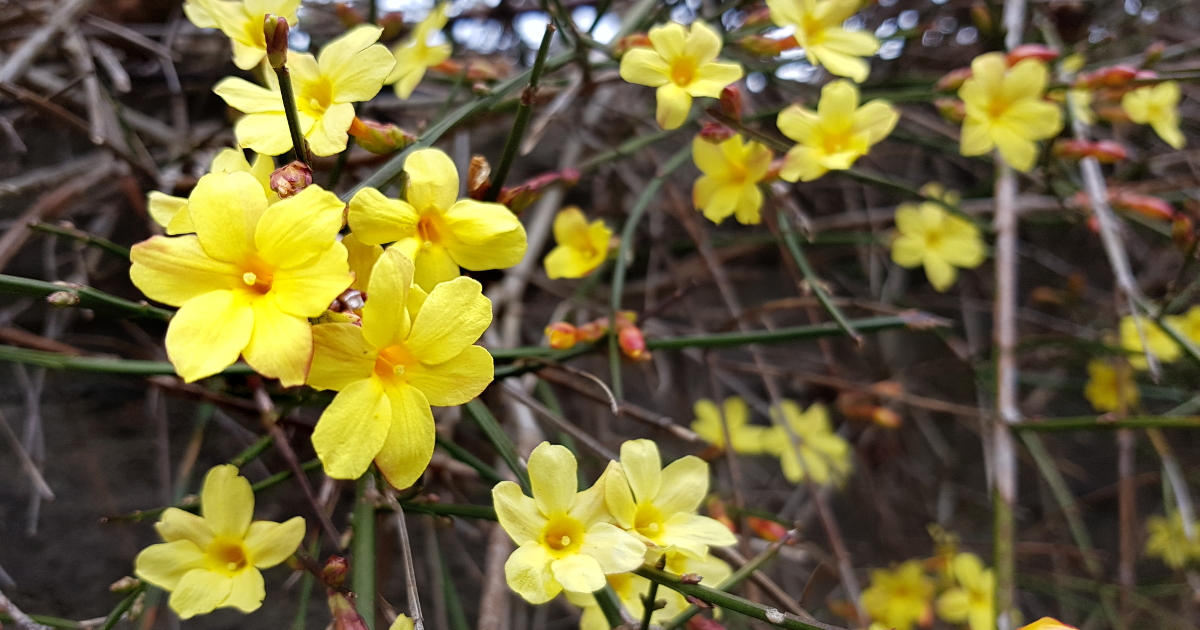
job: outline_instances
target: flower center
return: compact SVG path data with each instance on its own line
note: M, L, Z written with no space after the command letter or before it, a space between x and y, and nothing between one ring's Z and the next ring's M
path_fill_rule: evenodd
M401 381L406 369L417 364L418 360L407 349L402 343L388 347L379 352L375 364L375 373L388 383L395 383Z
M843 132L824 134L822 141L822 148L826 154L835 154L843 152L847 150L850 144L850 140L849 133Z
M575 553L582 546L584 535L583 525L580 521L566 514L561 514L550 518L543 531L542 537L543 545L550 550L552 554L561 557Z
M322 76L314 81L304 84L297 92L297 107L314 117L320 118L332 104L332 86L329 80Z
M243 264L243 273L241 278L243 285L247 290L259 295L264 295L271 290L273 279L273 269L263 261L256 258L248 261Z
M664 519L660 510L652 504L648 503L639 503L635 512L634 527L639 533L648 538L654 539L662 535L663 531L662 523Z
M937 231L930 231L925 233L925 246L927 250L936 250L940 248L943 240L942 234Z
M247 567L249 563L245 549L241 541L227 538L215 538L209 545L206 551L210 565L215 569L231 574L237 573Z
M694 81L697 70L697 65L694 59L686 57L681 57L672 64L671 71L671 79L674 84L681 87L685 87L689 85Z
M419 237L425 247L440 244L444 227L440 214L436 211L428 211L422 214L417 227Z

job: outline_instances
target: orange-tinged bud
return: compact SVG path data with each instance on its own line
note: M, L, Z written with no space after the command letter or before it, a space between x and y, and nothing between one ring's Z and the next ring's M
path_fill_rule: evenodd
M1037 286L1030 293L1030 297L1031 301L1042 304L1047 304L1057 306L1064 306L1068 303L1062 292L1051 287L1045 286Z
M608 331L608 322L606 318L602 318L591 322L586 323L576 328L576 339L580 342L594 342L600 339L606 335Z
M966 80L972 76L972 71L969 66L959 68L951 71L940 78L935 85L935 91L957 91L963 84Z
M1112 66L1105 67L1081 76L1079 80L1083 88L1092 89L1104 87L1115 87L1124 85L1137 76L1139 70L1131 65L1120 64Z
M370 630L365 621L356 609L354 603L341 593L336 591L330 591L328 595L328 602L333 621L334 630Z
M398 36L404 29L405 25L402 12L389 12L379 17L376 25L384 29L380 36L380 41L388 41Z
M1142 64L1143 68L1151 68L1162 60L1166 47L1166 43L1160 40L1153 43L1146 48L1144 59Z
M1092 143L1090 154L1100 162L1106 164L1111 164L1128 159L1128 152L1123 145L1115 141L1109 140L1103 140Z
M761 182L770 182L779 178L779 174L786 162L785 157L781 157L772 161L766 174Z
M705 141L715 144L719 144L737 135L733 129L719 122L713 121L707 121L704 125L698 135Z
M313 174L311 168L299 160L292 162L277 169L271 175L269 181L271 187L281 199L286 199L298 193L313 183Z
M1050 617L1043 617L1032 623L1019 628L1018 630L1078 630L1074 627Z
M393 124L368 121L355 117L352 122L348 133L356 138L357 144L369 152L376 154L389 154L403 149L416 141L416 136L400 128Z
M630 310L622 310L616 312L617 320L617 326L620 327L624 325L631 325L636 324L638 317L637 312Z
M624 53L633 48L651 48L652 44L649 39L647 33L634 33L619 40L613 45L612 50L615 57L621 57Z
M936 98L934 103L940 114L946 121L956 124L961 124L965 118L966 113L965 108L965 103L960 99L949 97Z
M366 22L366 17L350 3L340 2L335 5L335 10L336 16L343 27L347 30Z
M289 26L285 17L267 13L264 17L264 33L268 62L273 69L278 69L286 65L288 45Z
M1106 103L1092 107L1099 119L1113 124L1118 123L1129 122L1130 119L1125 109L1118 104ZM1117 97L1118 102L1120 97Z
M871 392L879 396L894 397L903 394L904 389L902 383L892 380L886 380L874 383L871 387Z
M1121 190L1109 190L1109 202L1115 209L1135 212L1152 219L1166 220L1171 221L1176 214L1173 206L1160 198Z
M1052 150L1053 155L1060 158L1071 160L1079 160L1088 155L1089 147L1091 143L1085 140L1073 139L1060 139L1054 142Z
M1177 248L1186 251L1194 244L1196 240L1195 225L1193 219L1189 216L1183 213L1177 213L1172 220L1172 238Z
M726 526L730 531L736 533L736 525L725 509L724 505L719 499L714 497L709 499L706 503L707 510L710 517Z
M1007 61L1009 66L1013 66L1025 59L1035 59L1044 63L1057 59L1059 55L1058 52L1042 44L1023 44L1009 51L1007 55Z
M783 538L787 535L787 529L777 522L753 516L746 516L746 523L759 537L771 542L779 540Z
M490 187L489 181L491 173L490 165L486 157L481 155L473 155L470 161L467 180L467 186L468 196L477 200L482 200Z
M617 340L620 348L625 356L634 361L639 362L643 362L651 360L651 354L646 347L645 340L642 331L636 326L630 324L618 327Z
M568 322L555 322L545 328L544 333L548 339L549 346L556 350L564 350L569 349L575 346L578 340L577 333L577 328Z
M503 188L497 200L501 204L508 206L513 212L518 214L543 195L546 190L553 184L560 183L569 186L576 184L581 176L578 170L571 168L567 168L560 171L547 173L533 178L518 186Z
M1060 139L1055 142L1053 149L1053 154L1064 159L1077 160L1087 157L1095 157L1100 163L1111 164L1128 158L1127 150L1121 144L1111 140L1091 141L1076 139Z
M717 621L702 615L696 615L687 620L686 627L689 630L726 630L725 626Z
M322 569L321 580L330 587L337 588L341 587L344 583L349 571L349 563L343 556L331 555Z
M759 56L772 57L778 56L784 51L799 47L798 41L792 36L780 38L773 38L760 35L748 35L737 41L738 45L748 52Z
M900 427L903 422L901 417L893 410L887 407L881 406L877 406L871 416L871 421L878 426L889 429L895 429Z
M725 87L720 94L719 100L722 112L731 118L737 121L741 120L745 107L743 98L740 89L734 85L730 85Z

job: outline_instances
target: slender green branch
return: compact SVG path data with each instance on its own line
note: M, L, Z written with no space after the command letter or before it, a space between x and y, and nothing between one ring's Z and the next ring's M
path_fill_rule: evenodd
M464 406L469 415L485 434L516 478L526 494L531 494L531 488L528 475L512 442L486 406L480 400L476 399L469 402Z
M228 463L239 468L243 467L245 464L256 459L273 444L273 437L269 435L265 435L259 439L229 461Z
M33 621L44 626L66 630L76 630L84 627L78 622L73 620L41 615L26 615ZM0 612L0 623L16 623L9 614Z
M854 340L857 345L862 346L862 337L853 327L842 312L833 302L829 294L811 266L801 247L800 243L784 211L780 210L777 214L779 228L789 251L805 279L810 289L824 308L844 332Z
M6 361L39 366L53 369L146 376L176 375L175 369L169 362L110 358L74 356L4 345L0 345L0 361ZM236 363L225 370L220 374L239 375L254 374L253 370L245 363Z
M137 600L148 587L146 583L142 582L132 589L126 596L110 613L106 618L104 622L97 630L111 630L118 622L121 618L134 604Z
M300 126L294 91L290 76L290 72L286 65L282 65L275 70L279 85L281 96L296 157L295 159L300 161L311 168L311 161L309 157L307 143Z
M86 245L94 246L122 258L127 261L130 259L130 250L107 239L93 235L77 228L45 223L31 223L27 226L34 231L66 237Z
M491 506L470 505L462 504L446 504L424 501L402 501L401 504L404 510L436 516L468 518L493 521L497 520L495 509Z
M0 293L17 294L43 298L53 296L52 303L58 306L66 306L87 308L125 318L155 319L165 321L170 319L173 315L171 311L152 306L143 302L134 302L108 294L93 288L71 283L59 282L48 282L15 276L0 274Z
M775 557L783 546L789 543L794 533L775 541L759 554L734 572L723 581L716 586L716 590L725 591L731 590L753 575L762 565ZM690 605L662 626L666 630L674 630L686 624L688 620L700 612L700 608L694 604Z
M1078 505L1062 475L1038 434L1023 431L1020 436L1060 507L1083 558L1087 570L1094 577L1099 577L1102 570L1086 525L1083 521Z
M593 594L598 606L603 614L607 623L610 628L619 628L624 626L624 620L621 613L622 607L620 601L611 586L606 583L604 587Z
M838 335L842 334L842 329L835 321L820 324L747 332L730 332L668 338L655 338L647 339L646 344L648 349L680 349L694 347L704 348L737 346L755 343L763 344L796 341ZM920 312L912 312L894 316L883 316L851 320L849 322L856 331L869 332L897 328L906 328L923 329L948 325L940 318Z
M687 127L686 125L674 130L663 130L656 132L637 136L626 141L614 149L594 155L580 163L576 168L579 172L587 172L601 165L636 153L643 148L672 135Z
M452 441L436 434L436 444L448 453L453 458L468 465L477 471L482 479L492 484L498 483L504 479L496 470L462 447Z
M353 559L352 568L352 585L358 596L356 602L358 611L368 629L373 629L375 625L375 602L376 582L375 567L376 543L376 507L371 496L375 493L373 472L369 470L357 481L356 500L352 518L353 529L352 550Z
M520 145L528 125L536 98L539 80L545 65L546 57L556 29L555 25L547 24L535 61L530 73L529 82L521 95L513 126L508 137L491 183L484 197L484 201L496 202L519 150Z
M1130 416L1110 419L1105 416L1076 416L1022 422L1011 425L1012 430L1019 432L1060 432L1121 429L1128 428L1164 428L1195 429L1200 428L1200 416Z
M642 596L643 608L643 615L639 626L639 630L650 630L652 618L655 611L660 607L656 601L659 587L659 583L652 581L646 594ZM654 565L656 569L661 570L665 567L666 557L665 553L659 556L658 560Z

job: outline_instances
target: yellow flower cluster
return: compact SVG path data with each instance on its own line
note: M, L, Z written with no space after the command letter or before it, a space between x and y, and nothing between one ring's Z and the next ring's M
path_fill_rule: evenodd
M1134 411L1140 400L1140 394L1129 364L1124 361L1110 361L1102 359L1093 359L1086 365L1089 377L1084 389L1084 396L1098 412L1110 412L1122 410Z
M958 93L965 106L966 116L963 122L960 151L965 156L983 155L995 148L1008 163L1024 173L1032 168L1038 155L1035 141L1050 138L1058 134L1062 127L1062 112L1059 106L1044 99L1049 73L1043 61L1032 58L1023 59L1010 68L1004 54L988 53L975 58L971 65L971 75L962 85Z
M588 224L587 218L578 207L570 206L559 211L554 220L553 233L557 246L551 250L544 259L544 265L549 279L568 278L580 278L589 274L601 265L607 258L611 243L613 233L602 220L597 219Z
M1144 86L1126 93L1121 100L1122 107L1134 123L1151 125L1157 135L1174 149L1181 149L1186 145L1186 140L1180 128L1180 117L1178 111L1178 105L1181 98L1181 93L1178 83L1174 81L1166 81L1153 86Z
M729 572L709 555L709 546L728 546L737 542L733 534L718 521L695 513L708 492L709 478L708 464L696 457L687 455L663 468L656 443L648 440L633 440L621 445L620 460L612 462L593 486L579 493L576 458L565 447L543 443L534 449L527 462L532 498L525 495L516 483L505 481L495 485L492 495L499 522L518 547L504 565L508 586L532 604L545 603L564 591L580 605L591 606L581 597L612 583L632 610L634 597L648 585L627 573L666 554L669 569L708 572L710 579L722 579Z
M978 267L986 258L986 250L979 229L971 222L950 212L941 204L934 201L926 201L919 204L900 204L895 214L896 233L891 241L891 257L896 264L908 268L923 267L927 277L937 291L944 292L955 282L958 268L968 269ZM952 205L958 202L958 194L943 191L940 185L932 182L921 189L924 194Z
M1154 321L1139 317L1148 350L1158 361L1165 363L1172 363L1183 357L1183 349L1165 329ZM1133 316L1125 316L1120 320L1118 330L1120 348L1126 352L1130 364L1137 370L1147 370L1148 366L1143 345L1137 329L1138 325ZM1194 306L1181 315L1170 315L1163 318L1163 322L1193 343L1200 343L1200 306Z
M1148 536L1145 548L1147 555L1161 559L1169 568L1180 569L1200 561L1200 534L1194 534L1190 540L1186 534L1181 514L1176 511L1170 511L1166 517L1156 515L1148 518L1146 525Z
M928 627L932 624L934 613L944 621L955 624L965 624L972 630L992 630L994 626L994 604L995 576L974 553L952 552L948 557L936 557L927 561L909 560L892 569L876 569L871 572L871 585L862 592L862 603L872 620L871 628L892 628L896 630L910 630L915 626ZM931 566L939 568L937 579L926 570Z

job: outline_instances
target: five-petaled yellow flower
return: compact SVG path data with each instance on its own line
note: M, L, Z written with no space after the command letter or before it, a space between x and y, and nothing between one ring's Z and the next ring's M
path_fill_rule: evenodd
M409 37L392 49L396 65L386 80L385 84L393 84L396 95L401 99L407 99L424 76L427 69L442 63L450 57L453 46L448 42L432 45L428 44L445 26L448 21L446 11L449 4L443 2L434 7L426 18L415 26Z
M1174 81L1166 81L1153 86L1143 86L1126 93L1121 100L1122 107L1134 123L1151 125L1159 137L1175 149L1181 149L1186 145L1186 140L1180 128L1180 117L1178 111L1178 106L1181 96L1179 85Z
M518 546L504 566L509 587L533 605L547 602L564 590L579 593L592 593L606 586L605 576L630 571L641 566L647 547L635 537L611 524L611 518L605 506L605 484L607 473L588 490L577 492L577 463L571 452L564 447L543 442L533 450L528 460L528 470L533 498L527 497L516 483L504 480L495 486L492 493L499 523Z
M710 221L719 224L733 214L740 224L757 224L761 222L760 212L763 200L762 193L758 186L770 169L773 152L758 142L745 142L739 134L719 143L713 143L697 135L693 141L693 160L703 175L695 181L693 189L693 203Z
M718 409L714 401L707 399L697 400L693 407L696 418L691 424L691 429L706 441L719 448L725 448L725 432L722 426L722 419L727 426L734 452L747 455L760 454L765 452L764 440L767 436L768 428L749 424L749 407L741 397L733 396L725 399L723 403L723 411Z
M852 467L850 444L832 429L827 408L823 404L817 403L802 411L798 404L790 400L784 400L779 407L773 407L771 413L776 426L768 429L764 439L765 450L779 457L785 477L792 483L800 483L807 475L818 485L839 484L850 474ZM786 423L799 440L799 453L789 434L781 424Z
M1084 389L1084 396L1098 412L1108 412L1121 410L1132 411L1137 405L1140 399L1140 394L1129 365L1124 361L1114 362L1103 359L1093 359L1086 365L1089 377Z
M621 57L620 76L627 82L657 88L656 120L661 128L667 130L679 128L686 119L691 107L693 97L718 97L724 88L742 77L743 73L740 64L716 61L722 47L721 36L701 20L686 27L674 22L652 28L647 35L653 48L633 48Z
M940 292L946 291L955 282L958 268L968 269L978 267L986 257L985 247L978 228L962 217L952 214L939 204L930 200L917 205L902 204L895 213L896 234L891 244L891 257L898 265L908 268L923 266L930 283Z
M951 570L956 586L947 589L936 601L936 611L941 618L952 623L967 623L970 630L992 630L995 626L995 615L993 602L995 589L995 576L992 570L985 568L980 558L973 553L958 553L951 562Z
M795 103L779 113L776 124L783 134L799 143L787 152L779 177L787 181L810 181L820 177L830 170L844 170L850 168L858 158L867 154L873 145L888 137L899 120L899 114L886 100L876 99L859 107L860 95L857 87L848 81L838 80L823 86L816 113Z
M863 591L861 600L864 607L873 620L895 630L911 630L915 624L930 619L932 611L931 602L935 588L933 581L926 575L920 561L916 560L908 560L894 570L876 569L871 571L871 586Z
M1050 617L1043 617L1035 621L1018 629L1019 630L1077 630L1077 628L1066 624Z
M155 527L165 543L152 545L141 551L135 559L135 574L146 582L170 592L169 605L184 620L222 607L234 607L245 613L259 609L265 596L264 582L260 570L278 565L292 555L301 542L305 532L305 523L302 517L295 517L283 523L253 520L254 498L250 483L231 464L213 467L206 475L201 493L201 516L172 507L166 509Z
M875 54L879 47L878 39L866 31L849 31L843 28L845 21L857 12L862 3L858 0L768 0L767 5L773 22L781 27L794 26L794 36L811 64L823 66L833 75L847 77L859 83L865 81L869 73L869 63L863 58Z
M401 489L416 483L428 465L434 449L435 427L430 405L452 406L466 403L480 394L493 379L493 361L487 350L474 344L492 322L491 304L477 281L463 277L439 285L427 294L413 285L413 264L395 247L383 251L371 273L361 326L350 323L319 324L313 328L315 350L307 383L317 389L339 391L318 421L311 440L328 476L340 479L354 479L362 475L373 459L390 484Z
M1170 511L1166 517L1157 515L1149 517L1146 524L1148 536L1145 548L1147 555L1159 558L1170 568L1179 569L1200 559L1200 534L1194 533L1193 539L1188 540L1180 512Z
M186 0L183 11L194 25L201 28L219 28L231 41L235 66L243 70L249 70L260 64L266 54L266 45L264 31L264 23L266 15L277 15L285 18L289 26L294 27L298 22L296 12L302 0Z
M965 156L982 155L996 147L1008 163L1024 173L1033 167L1037 154L1035 141L1055 136L1062 129L1062 113L1059 106L1044 99L1048 75L1045 63L1029 57L1009 68L1004 55L1000 53L989 53L976 57L971 64L972 74L957 91L965 106L966 114L961 132L960 153Z
M1139 317L1148 347L1149 353L1155 356L1161 363L1173 363L1182 357L1182 349L1168 333L1154 321ZM1127 352L1128 359L1131 365L1138 370L1148 370L1148 364L1140 337L1137 328L1137 323L1132 316L1123 316L1119 323L1119 335L1121 348Z
M380 91L395 62L387 48L375 43L382 32L380 28L364 25L348 32L326 45L317 58L305 53L290 53L287 60L294 91L299 124L313 154L321 157L339 153L346 148L349 129L355 117L353 102L369 101ZM246 114L235 124L235 132L240 145L267 155L281 155L293 147L282 99L275 74L267 72L268 87L262 87L236 77L223 78L213 89L228 105Z
M619 526L629 531L653 547L668 552L677 551L693 558L702 559L707 555L709 545L724 546L735 544L736 539L727 527L714 519L694 514L708 492L709 478L708 464L696 456L686 456L663 468L657 446L652 440L641 439L624 442L620 451L620 462L610 462L606 475L605 497L608 508Z
M451 280L460 275L459 266L473 271L508 268L518 263L527 251L527 238L523 225L510 210L501 204L480 202L470 199L458 199L459 179L455 165L445 153L436 149L423 149L409 155L404 165L408 178L405 200L392 200L373 188L363 188L349 203L348 224L361 243L372 245L394 242L396 247L415 264L415 282L427 292L439 283Z
M208 174L201 178L188 200L188 210L196 233L173 237L155 236L132 247L130 276L134 284L150 298L180 308L171 321L166 334L166 353L178 372L188 383L218 373L242 356L250 366L262 375L280 379L286 387L303 384L312 354L312 332L307 318L318 317L351 282L345 247L335 239L342 225L343 204L335 195L314 185L286 200L270 205L260 183L248 172Z
M550 251L544 259L545 270L550 279L567 278L580 278L592 273L607 257L613 233L602 220L598 219L589 224L585 215L578 207L570 206L559 211L554 220L553 231L557 246Z
M665 570L676 575L693 574L701 576L703 586L716 587L733 573L728 564L710 555L701 560L691 558L681 553L669 553L667 558ZM644 612L644 602L642 598L648 594L651 582L633 573L622 573L606 576L608 582L624 608L636 619L642 619ZM584 610L579 624L580 630L608 630L610 626L593 595L566 592L567 599ZM666 606L653 612L651 621L659 624L674 617L687 607L688 603L684 596L673 590L659 588L655 599L664 601ZM657 561L657 557L648 557L647 561L652 564Z
M270 156L257 154L252 166L240 148L225 148L216 154L211 162L209 173L248 172L263 186L269 205L281 199L270 187L270 176L274 169L274 162ZM152 191L147 196L147 209L152 219L165 230L168 235L176 235L190 233L196 231L191 221L187 199L170 195L157 191Z

